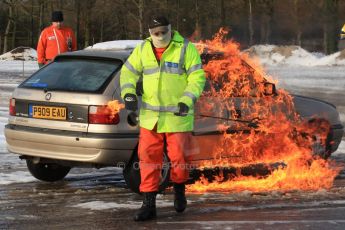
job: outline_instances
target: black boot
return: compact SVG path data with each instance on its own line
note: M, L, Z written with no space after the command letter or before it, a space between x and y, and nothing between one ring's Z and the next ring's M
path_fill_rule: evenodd
M185 195L185 185L184 183L180 184L175 183L174 186L175 196L174 203L174 207L177 213L178 212L182 212L186 209L187 203L187 201Z
M143 221L152 219L156 217L156 192L146 192L148 193L143 193L143 202L142 206L139 210L134 217L134 220L137 221Z

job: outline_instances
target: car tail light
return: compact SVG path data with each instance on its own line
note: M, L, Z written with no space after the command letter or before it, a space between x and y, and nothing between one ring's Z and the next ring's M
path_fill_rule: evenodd
M89 123L92 124L117 124L120 122L120 118L118 113L114 113L107 105L102 105L104 106L90 106L89 109Z
M15 104L15 99L13 98L11 98L9 102L9 113L11 116L15 116L16 115Z

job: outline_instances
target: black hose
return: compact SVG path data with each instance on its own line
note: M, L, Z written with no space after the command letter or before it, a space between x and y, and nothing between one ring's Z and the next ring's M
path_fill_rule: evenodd
M198 114L197 116L209 118L219 119L221 120L232 121L236 122L247 123L247 126L251 128L258 128L259 126L259 120L261 120L257 117L250 120L245 120L228 118L213 116L201 114ZM132 126L136 126L138 124L139 120L138 116L135 111L134 113L133 111L129 113L127 119L128 123Z
M218 119L222 120L231 121L239 122L243 123L247 123L248 125L248 127L253 128L257 128L259 127L258 123L259 125L259 120L261 120L257 117L252 119L248 121L248 120L235 119L229 118L220 117L214 116L212 116L200 114L197 116L204 117Z

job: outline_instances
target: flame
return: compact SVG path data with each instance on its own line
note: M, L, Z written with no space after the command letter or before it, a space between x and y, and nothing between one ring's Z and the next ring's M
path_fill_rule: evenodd
M118 114L121 109L125 108L125 105L120 103L118 100L112 100L114 101L109 101L107 104L107 106L110 110L112 115Z
M209 84L209 88L200 99L197 108L201 114L218 113L225 110L230 111L230 119L241 119L242 122L230 122L230 124L219 124L218 130L224 133L221 143L214 151L212 160L202 161L199 165L199 170L210 168L236 167L240 168L248 165L263 164L269 165L279 162L283 162L285 166L272 171L269 175L256 177L252 176L243 176L240 171L236 177L224 182L222 172L216 177L214 182L209 182L207 178L202 176L199 181L187 187L187 191L192 192L218 191L225 192L237 192L247 190L256 192L261 191L284 190L316 190L322 188L331 188L336 175L341 171L339 167L313 154L312 148L316 133L322 144L325 145L330 126L328 122L316 119L309 121L302 119L295 110L292 96L286 91L282 89L277 90L277 95L267 95L268 88L273 87L269 83L278 83L272 77L267 75L258 62L239 50L239 44L233 41L224 39L229 32L221 28L213 39L198 43L197 47L200 53L213 54L204 66ZM216 105L206 98L218 98L222 103ZM227 133L226 130L237 130L238 128L245 131L238 133ZM239 115L237 110L241 110L244 114Z
M337 175L338 171L330 167L329 163L322 159L318 159L309 163L303 160L289 161L287 168L280 168L272 172L271 176L261 178L250 176L246 177L242 176L223 182L222 177L216 178L216 182L209 183L205 177L201 177L201 179L194 184L187 186L188 192L200 193L209 192L235 192L248 191L257 192L280 191L303 190L318 190L322 188L328 189L332 187L334 178Z
M121 109L125 108L124 104L121 104L118 100L108 101L107 105L101 106L100 105L97 109L97 113L102 114L107 114L110 118L111 119L115 117L120 111Z

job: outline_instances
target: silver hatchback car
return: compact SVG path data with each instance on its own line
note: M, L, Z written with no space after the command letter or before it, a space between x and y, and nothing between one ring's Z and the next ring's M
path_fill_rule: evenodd
M45 181L55 181L63 179L72 167L83 166L103 167L108 166L123 167L126 183L133 191L138 192L140 181L137 152L139 131L135 116L123 109L119 113L114 115L101 108L105 108L108 102L114 100L122 101L120 94L119 75L121 67L130 54L131 50L102 51L98 50L84 50L58 55L54 61L36 72L16 88L10 100L10 114L9 121L5 128L5 134L8 148L10 152L20 155L20 159L25 159L29 170L35 178ZM300 116L307 121L315 120L315 114L319 115L318 119L325 120L329 123L330 127L325 145L317 152L326 158L337 149L343 135L343 127L340 122L339 115L334 105L323 101L295 95L293 99L296 109ZM194 141L199 149L198 154L193 155L191 160L195 163L212 158L212 153L224 134L218 131L218 125L229 121L229 111L216 112L207 116L200 116L196 110L195 119L195 128L193 132ZM163 167L160 189L164 189L169 183L169 167ZM276 93L274 84L266 82L272 91L270 96L274 97ZM217 98L205 98L214 104L221 103ZM255 123L248 122L247 131L256 127ZM239 130L226 130L231 133L238 132L244 133L247 129ZM204 62L208 62L209 56L202 56ZM238 111L238 117L241 117L241 111ZM169 161L165 154L165 163Z

